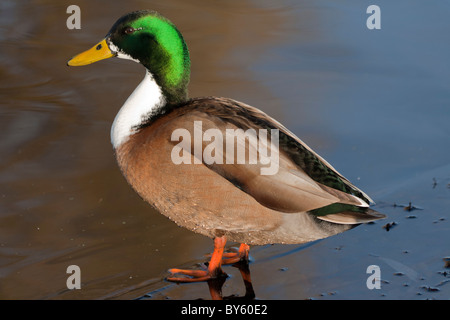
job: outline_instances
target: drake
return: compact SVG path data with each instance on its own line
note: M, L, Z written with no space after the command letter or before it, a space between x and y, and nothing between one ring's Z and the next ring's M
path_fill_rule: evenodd
M111 140L119 167L131 187L146 201L180 226L214 239L214 250L206 270L190 270L170 269L170 281L188 282L209 280L223 274L221 264L248 261L249 246L275 243L299 244L331 236L361 224L386 217L369 208L372 200L340 174L328 163L280 123L256 108L228 98L206 97L189 99L187 88L190 76L190 59L187 46L180 32L168 19L153 11L141 10L124 15L112 27L103 40L90 49L74 57L68 62L68 66L79 66L114 57L132 60L143 65L146 69L144 78L124 104L116 116L111 129ZM267 164L268 154L275 155L276 169L269 174L262 173ZM236 252L223 252L227 240L242 243ZM257 155L256 161L244 161L249 157L238 153L238 148ZM194 139L174 134L181 131ZM228 146L231 131L234 146ZM264 141L265 150L259 148ZM201 155L210 155L207 160ZM202 140L194 138L202 135Z

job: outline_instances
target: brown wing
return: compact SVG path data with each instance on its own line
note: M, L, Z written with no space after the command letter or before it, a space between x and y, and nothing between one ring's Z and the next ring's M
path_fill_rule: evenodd
M172 110L173 114L171 126L180 128L182 133L189 133L191 139L184 139L179 135L171 139L178 155L183 154L189 158L193 155L197 162L205 165L251 196L261 204L272 209L287 213L306 212L333 204L339 203L362 207L367 207L371 199L354 186L292 133L276 121L257 109L229 99L217 98L203 98L190 101L184 105Z

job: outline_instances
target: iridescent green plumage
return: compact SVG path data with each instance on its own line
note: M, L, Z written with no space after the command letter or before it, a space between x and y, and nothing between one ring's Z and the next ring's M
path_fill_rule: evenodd
M112 27L107 35L107 39L125 54L138 61L149 70L161 88L166 98L168 103L178 103L187 99L187 86L189 81L190 71L190 62L188 48L181 34L175 26L167 19L156 12L145 10L141 10L121 17Z

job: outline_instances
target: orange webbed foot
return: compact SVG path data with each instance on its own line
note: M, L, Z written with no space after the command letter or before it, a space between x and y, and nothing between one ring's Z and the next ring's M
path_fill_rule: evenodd
M215 272L210 272L210 270L192 270L180 269L172 268L174 269L169 269L168 271L173 274L181 274L186 276L188 277L167 277L166 280L174 282L198 282L207 281L213 279L215 279L221 275L226 275L220 270L215 270Z
M175 274L182 274L188 277L169 277L165 279L173 282L197 282L206 281L217 278L226 274L221 270L222 259L223 253L226 242L226 237L222 237L218 237L214 239L214 251L211 257L207 270L190 270L178 269L174 268L169 270L170 273Z
M232 264L243 261L244 262L248 262L249 260L249 253L250 247L246 244L242 243L239 248L238 251L232 252L227 252L223 254L222 263L223 264Z

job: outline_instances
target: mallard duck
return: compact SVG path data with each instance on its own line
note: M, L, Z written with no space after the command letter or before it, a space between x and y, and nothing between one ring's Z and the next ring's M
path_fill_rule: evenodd
M229 98L213 97L188 98L187 88L190 77L190 58L188 49L181 33L168 19L154 11L142 10L124 15L114 24L104 39L90 49L68 60L68 66L81 66L112 57L133 60L145 67L145 77L124 104L116 116L111 129L111 140L118 164L126 180L139 195L157 210L180 226L214 239L214 249L207 270L190 270L170 269L171 276L167 280L188 282L209 280L223 274L221 265L248 259L250 245L275 244L300 244L328 237L347 230L359 224L381 219L384 215L369 208L373 202L370 197L351 183L295 135L274 119L256 108ZM223 252L227 241L240 243L239 251Z

